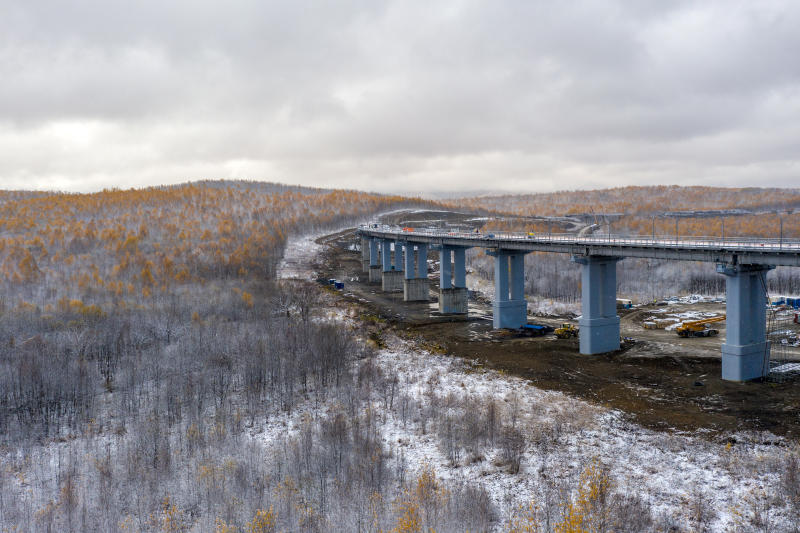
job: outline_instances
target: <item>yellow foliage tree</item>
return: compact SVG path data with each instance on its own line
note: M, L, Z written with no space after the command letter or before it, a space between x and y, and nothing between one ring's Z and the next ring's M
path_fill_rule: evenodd
M271 505L269 510L257 510L254 517L247 525L247 533L274 533L276 526L276 515Z
M189 527L184 520L183 511L179 509L169 496L166 496L162 502L161 523L161 530L166 533L181 533L187 531Z
M253 297L251 293L244 291L241 293L241 297L246 307L251 308L254 306Z
M599 461L595 458L584 470L581 476L577 496L567 506L561 521L554 528L555 533L588 533L603 532L609 530L609 499L613 485L612 481L607 472Z
M436 476L431 466L425 466L412 485L404 490L400 499L395 503L399 515L395 526L392 530L393 533L400 533L433 532L443 509L448 501L448 493Z

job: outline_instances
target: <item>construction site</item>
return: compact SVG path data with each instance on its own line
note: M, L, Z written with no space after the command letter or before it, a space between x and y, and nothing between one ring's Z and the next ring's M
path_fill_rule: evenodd
M646 427L720 435L738 431L766 430L778 435L797 436L800 432L800 392L797 388L800 352L797 298L770 295L767 313L767 336L769 351L763 359L765 378L743 383L721 380L720 348L726 337L725 297L690 295L667 297L646 303L617 298L616 312L619 317L620 348L604 354L584 355L579 351L579 317L573 313L537 315L528 313L525 324L517 328L493 328L492 301L482 292L469 289L466 314L440 313L437 260L427 260L431 291L427 302L404 302L403 291L386 291L363 273L359 243L354 229L321 238L319 242L327 245L316 266L320 282L340 281L338 292L343 300L358 308L374 329L375 339L387 328L427 349L463 359L478 367L492 368L525 378L542 389L562 391L619 410ZM413 216L416 221L427 218L462 226L470 217L456 213L416 212ZM400 214L392 222L405 222Z

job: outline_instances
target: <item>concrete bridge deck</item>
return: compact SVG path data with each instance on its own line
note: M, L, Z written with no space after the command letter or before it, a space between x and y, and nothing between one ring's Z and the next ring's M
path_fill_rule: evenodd
M360 235L386 240L457 247L479 247L519 251L526 253L534 251L564 253L575 255L642 258L712 262L730 264L745 264L775 266L800 266L800 241L781 239L701 237L654 238L646 236L599 235L579 237L573 234L537 234L533 236L523 233L496 232L492 233L468 233L425 230L404 231L400 228L361 226Z

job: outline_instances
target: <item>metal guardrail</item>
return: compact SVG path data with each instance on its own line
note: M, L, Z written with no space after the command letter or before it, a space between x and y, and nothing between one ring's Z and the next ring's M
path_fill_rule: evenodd
M524 242L544 244L593 245L607 245L700 250L716 250L758 252L775 252L800 253L800 240L793 240L770 238L729 238L698 236L679 236L667 238L655 238L648 236L599 235L579 237L574 234L530 234L522 232L494 232L490 233L454 232L415 228L411 231L405 231L399 227L369 224L359 226L363 231L389 234L405 238L417 236L435 238L466 239L474 241L493 241Z

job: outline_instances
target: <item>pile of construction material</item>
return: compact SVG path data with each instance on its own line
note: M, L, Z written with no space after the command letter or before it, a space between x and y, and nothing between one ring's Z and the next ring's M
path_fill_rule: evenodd
M644 329L664 329L672 325L673 325L679 321L677 318L660 318L650 317L643 322Z

